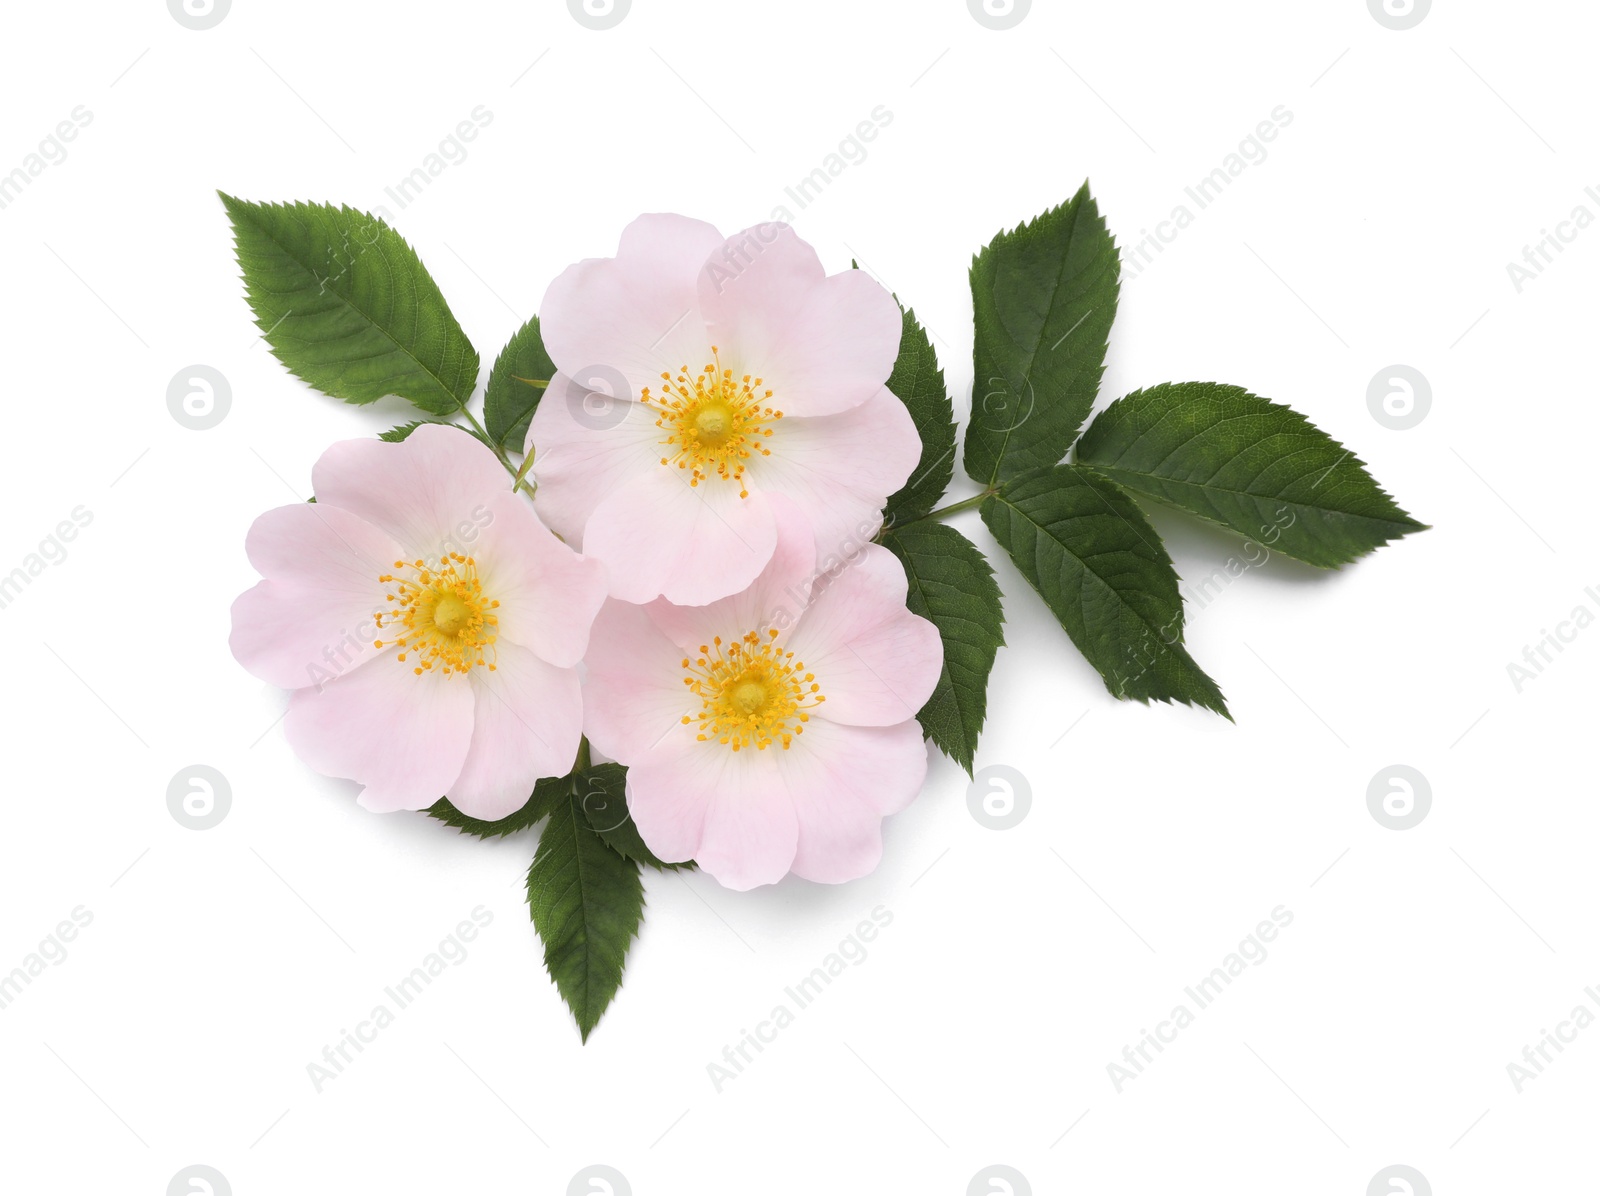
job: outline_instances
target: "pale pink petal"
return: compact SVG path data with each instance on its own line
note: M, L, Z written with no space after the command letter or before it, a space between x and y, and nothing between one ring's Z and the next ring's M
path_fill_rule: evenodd
M631 602L646 602L660 595L681 604L703 604L746 588L771 558L776 542L775 518L767 500L756 492L740 499L738 485L717 479L693 488L682 471L660 467L647 471L601 503L592 516L584 535L584 552L607 565L612 596Z
M734 259L725 265L714 255L699 283L699 298L710 336L736 374L758 374L774 393L771 404L789 416L815 416L844 411L869 399L888 378L898 353L902 327L901 311L892 296L862 270L852 270L825 277L814 251L784 225L765 225L732 238L722 252Z
M838 883L862 877L874 870L882 855L881 818L900 811L917 797L926 775L927 754L921 730L914 721L883 727L848 727L815 717L778 761L791 796L798 821L798 843L791 870L803 878L824 883Z
M542 337L553 362L565 373L583 373L598 367L618 373L624 381L626 394L636 398L643 387L656 385L661 372L687 364L699 368L709 349L704 320L699 311L696 282L709 254L723 242L720 234L710 225L680 216L654 215L640 217L625 230L616 259L587 259L568 268L549 286L540 307Z
M855 561L817 587L817 595L786 644L817 678L826 700L821 712L831 721L866 726L887 726L913 719L932 694L944 662L940 635L932 623L906 608L907 579L900 561L886 548L868 544Z
M484 594L500 604L496 611L499 644L513 643L530 648L551 665L569 669L581 661L589 641L590 626L606 594L605 567L574 552L543 526L523 496L507 492L492 497L487 505L491 518L467 550L477 563Z
M596 622L587 664L586 724L597 748L629 766L629 807L646 843L666 861L694 859L723 884L740 889L776 881L791 868L814 880L837 882L869 872L881 854L880 818L909 804L919 790L927 767L921 732L913 717L937 678L943 655L935 628L905 609L905 577L897 560L881 546L863 550L855 567L829 581L802 610L797 628L777 640L780 649L814 650L829 671L806 662L826 691L838 690L838 711L831 694L785 747L740 748L700 737L699 698L686 695L684 658L719 634L725 643L755 627L785 578L803 595L811 581L811 534L792 504L776 502L779 537L773 560L748 591L699 607L680 607L661 599L642 608L611 601ZM835 715L897 725L856 727L832 721ZM795 853L802 840L808 845L802 866Z
M267 579L238 598L233 605L230 646L237 660L251 673L270 683L291 689L324 681L368 657L379 634L373 616L388 608L380 576L391 569L399 548L389 536L351 512L318 504L297 504L267 512L254 522L245 543L251 562Z
M586 663L584 718L585 730L595 748L606 756L625 763L643 757L688 714L698 713L701 703L684 686L683 651L662 633L644 607L609 599L595 621Z
M696 284L706 264L708 257L723 244L724 237L712 224L673 213L653 213L639 216L622 231L616 259L633 279L664 278Z
M692 758L692 750L681 741L684 732L675 732L667 738L673 742L668 751L666 742L628 767L626 790L627 806L641 837L652 852L665 862L676 863L693 859L701 844L708 802L707 792L696 780L692 768L677 763L679 757ZM650 754L660 756L654 765L647 763Z
M450 551L459 551L486 521L488 500L495 494L510 490L511 480L491 450L460 428L424 423L398 444L368 438L335 443L324 453L312 470L313 486L320 504L345 508L391 534L404 547L406 559L434 559Z
M711 341L725 354L735 354L743 370L760 372L785 342L790 325L804 309L812 291L823 283L826 273L814 249L798 237L791 226L781 223L765 223L737 232L710 253L698 278L699 303Z
M652 468L660 468L665 432L656 425L658 414L642 403L621 399L614 400L577 384L567 374L557 373L531 419L525 449L534 456L530 474L536 483L535 506L543 522L575 548L582 550L584 529L597 506L629 481Z
M437 801L460 773L473 734L474 692L466 677L430 672L418 677L391 649L321 688L303 688L293 694L284 723L286 738L299 757L313 769L325 775L352 779L365 786L358 802L367 809L380 812L423 809Z
M727 888L743 890L775 882L788 872L795 855L798 831L795 810L784 780L777 751L734 751L716 742L696 742L694 727L673 733L628 771L629 808L644 841L665 860L675 861L690 858Z
M374 642L381 635L374 614L386 609L381 591L369 595L367 600L351 599L342 602L321 591L292 583L264 580L235 600L231 609L232 627L229 644L236 660L255 677L289 690L323 683L374 656Z
M481 667L469 671L475 701L471 739L464 764L444 795L466 815L489 820L505 817L519 809L528 799L538 778L566 775L575 760L581 735L582 700L577 669L554 667L528 649L502 640L497 646L493 673Z
M265 577L351 593L368 592L377 584L378 575L392 570L398 543L391 536L355 513L314 503L297 503L268 511L256 519L247 534L245 548L252 566Z
M774 420L769 457L763 457L751 468L752 485L765 493L780 493L792 499L805 514L815 531L819 566L826 569L829 557L840 558L872 540L880 528L885 501L905 484L920 460L921 440L905 404L889 390L880 386L872 398L854 408L835 415Z
M810 603L816 551L809 526L796 505L779 495L768 499L777 525L776 545L771 559L751 585L736 594L699 606L676 605L664 598L651 603L646 608L658 627L683 651L691 654L720 635L727 642L750 631L790 630Z

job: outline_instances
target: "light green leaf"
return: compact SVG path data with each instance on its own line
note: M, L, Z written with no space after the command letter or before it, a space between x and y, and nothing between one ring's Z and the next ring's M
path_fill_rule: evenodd
M255 204L221 194L235 233L236 252L257 324L274 355L298 377L327 394L359 405L397 394L430 414L446 415L464 407L476 384L480 359L411 246L379 218L345 207L309 203Z
M971 420L966 435L963 465L969 475L987 487L1029 470L1061 461L1091 410L1098 391L1119 291L1118 251L1085 184L1071 201L1008 233L1001 233L974 260L970 274L974 305L974 382Z
M987 560L975 546L954 528L940 523L922 522L895 528L882 541L900 559L908 578L907 608L928 619L940 630L945 662L934 692L917 716L924 731L942 751L971 775L975 750L985 718L987 684L998 648L1003 645L1001 595Z
M553 807L527 876L527 897L534 926L543 942L546 968L572 1012L585 1042L620 986L627 951L642 921L643 891L639 865L610 848L591 827L575 794Z
M906 523L926 515L941 498L953 475L956 427L951 403L934 348L912 310L902 308L903 330L897 360L886 387L905 403L913 419L922 444L921 458L906 485L886 502L886 524Z
M545 349L537 317L532 317L516 332L497 357L491 369L485 393L485 423L490 439L503 448L523 452L529 422L545 391L543 387L529 384L534 381L548 383L554 376L556 368Z
M1177 701L1206 707L1229 717L1222 693L1183 647L1183 615L1177 575L1158 537L1134 502L1112 482L1083 465L1059 465L1033 471L1013 479L979 508L984 521L1115 696L1124 699Z
M629 859L658 870L692 870L695 866L692 861L666 862L658 858L644 842L630 813L625 796L626 770L621 764L608 763L593 766L574 777L574 791L590 827L615 851Z
M1297 559L1325 568L1341 566L1386 543L1427 527L1404 512L1370 475L1357 457L1294 410L1233 386L1211 383L1160 384L1115 401L1092 422L1077 445L1076 458L1125 486L1182 508Z

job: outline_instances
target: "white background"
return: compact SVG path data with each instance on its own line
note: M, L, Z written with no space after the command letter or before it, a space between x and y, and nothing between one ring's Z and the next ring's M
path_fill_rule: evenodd
M1390 1163L1416 1167L1439 1194L1589 1190L1600 1028L1584 1032L1518 1094L1506 1068L1600 984L1593 918L1595 669L1600 631L1586 630L1518 693L1506 666L1583 604L1600 613L1593 522L1597 230L1586 230L1519 294L1505 268L1600 185L1593 121L1593 6L1449 0L1408 32L1384 28L1361 0L1272 5L1037 3L1014 30L985 29L958 0L636 3L615 29L586 29L561 4L242 1L212 30L185 29L159 1L11 6L0 105L0 173L11 170L81 104L93 120L0 214L7 420L0 574L20 565L79 505L93 519L5 609L7 816L0 837L0 973L20 965L76 906L94 920L0 1015L5 1191L161 1194L186 1165L214 1166L238 1193L560 1192L590 1163L616 1167L635 1193L963 1192L990 1163L1015 1167L1035 1191L1360 1193ZM1101 401L1160 380L1220 379L1292 404L1356 451L1429 530L1330 576L1276 559L1189 608L1189 647L1225 690L1235 717L1114 702L1009 564L997 562L1009 619L977 762L1021 770L1033 805L1014 830L992 831L969 812L966 775L936 755L923 799L890 823L882 867L842 888L793 881L739 896L704 876L646 876L648 912L619 996L586 1047L547 978L519 891L534 838L483 845L417 816L373 816L294 760L275 725L286 699L237 668L226 648L229 602L254 581L241 542L257 513L309 494L309 466L328 443L399 423L405 406L345 407L290 378L254 336L215 187L252 199L330 199L386 213L419 250L487 363L569 261L608 253L639 211L683 211L735 230L786 208L832 270L857 259L916 308L934 334L959 411L971 393L969 257L998 231L1069 197L1086 176L1124 246L1155 225L1281 104L1291 124L1123 293ZM494 919L454 966L320 1094L306 1068L480 904ZM1254 965L1119 1094L1106 1069L1279 904L1294 920ZM719 1093L706 1070L879 904L894 915L869 952ZM168 815L167 783L195 763L220 769L233 790L228 818L200 833ZM1425 774L1433 808L1414 830L1388 830L1367 811L1368 782L1397 762ZM168 414L168 381L196 362L223 372L233 403L220 425L194 432ZM1422 423L1397 432L1368 412L1368 382L1396 362L1423 372L1434 398ZM1161 513L1154 518L1191 587L1242 550L1238 538ZM784 196L881 104L893 117L869 150L804 211ZM480 104L493 116L468 151L403 210L386 194Z

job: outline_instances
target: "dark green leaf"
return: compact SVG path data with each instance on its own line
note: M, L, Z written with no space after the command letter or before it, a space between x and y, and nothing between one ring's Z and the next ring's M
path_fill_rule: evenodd
M965 442L964 467L970 476L986 486L1062 460L1091 409L1098 391L1119 290L1117 249L1085 184L1071 201L1008 233L1001 233L975 258L970 272L974 306L974 381L972 414Z
M1015 478L980 507L983 520L1117 698L1182 702L1202 706L1228 716L1223 694L1183 648L1183 615L1177 575L1161 542L1135 503L1115 484L1086 467L1069 464L1043 468Z
M485 424L491 440L505 448L519 452L523 450L529 423L545 389L524 380L547 382L553 378L556 368L544 348L537 317L532 317L520 328L502 350L492 366L485 394Z
M527 875L527 895L533 924L543 942L546 968L574 1016L585 1041L620 986L627 950L641 923L644 900L639 865L611 849L590 826L577 796L571 796L554 807Z
M937 746L972 775L974 753L986 713L986 688L997 650L1003 644L1001 595L988 562L977 548L955 529L941 523L921 522L893 529L882 542L899 557L908 577L907 606L912 612L929 619L939 629L944 651L944 666L934 692L917 716L924 730Z
M956 427L951 403L933 346L911 309L903 309L903 331L897 360L886 387L905 403L913 419L922 444L921 458L906 485L886 502L887 524L905 523L927 514L942 496L951 479L954 467Z
M1293 410L1237 387L1208 382L1158 385L1115 401L1092 422L1077 445L1077 459L1125 486L1193 512L1295 558L1326 569L1347 563L1394 539L1426 528L1395 504L1352 453Z
M411 246L380 219L350 208L311 203L255 204L222 194L235 234L236 254L244 276L248 300L271 351L297 376L325 393L352 403L369 403L396 394L435 416L463 408L476 384L480 359Z
M644 842L631 816L625 797L626 770L621 764L609 763L594 766L573 778L575 795L591 828L614 850L629 859L659 870L687 870L696 867L692 861L666 862L659 859Z
M504 837L533 826L541 819L548 815L553 807L567 800L571 792L570 778L543 778L536 782L533 792L528 801L516 812L502 819L490 821L474 818L459 811L448 799L442 798L426 811L430 816L463 833L485 839Z

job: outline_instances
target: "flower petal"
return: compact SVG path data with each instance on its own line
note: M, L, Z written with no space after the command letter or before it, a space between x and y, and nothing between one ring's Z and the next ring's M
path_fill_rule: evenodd
M810 601L816 551L810 529L796 505L777 495L768 499L776 522L776 545L771 559L754 581L740 592L700 606L676 605L664 598L651 603L645 608L658 627L683 652L692 654L719 635L726 641L750 631L793 628Z
M595 621L586 665L584 720L586 733L597 750L624 764L643 758L687 714L698 712L699 704L683 685L682 650L665 636L643 607L609 599Z
M657 465L603 501L591 517L584 536L584 553L607 564L611 595L626 601L645 602L659 596L684 604L706 603L746 588L771 558L776 542L775 517L766 498L753 492L741 500L737 485L716 481L693 488L679 471Z
M737 233L709 263L699 282L699 304L711 339L738 373L759 374L775 393L771 404L788 415L811 416L841 412L868 400L888 378L898 352L903 320L894 298L864 271L852 270L825 277L814 250L785 225L768 224Z
M542 337L553 362L564 372L581 374L599 367L621 374L627 396L636 398L643 387L655 384L662 371L702 363L710 345L697 300L697 279L711 252L722 244L722 236L710 225L678 215L643 215L624 231L616 258L580 260L550 283L540 307Z
M750 471L755 489L789 497L800 507L815 531L819 567L828 568L828 558L845 556L872 540L882 524L882 510L888 497L903 487L920 460L921 441L906 405L888 389L881 386L867 402L839 414L809 418L786 418L773 422L774 434L768 443L772 456L761 458Z
M405 548L404 557L434 559L448 551L460 551L486 520L486 507L492 496L510 489L510 479L491 450L460 428L424 423L402 442L390 443L375 439L350 440L331 445L312 469L313 486L320 506L336 506L351 511L392 535Z
M919 794L926 774L927 753L920 727L913 721L887 727L850 727L815 717L779 761L796 812L799 836L791 870L797 875L820 883L839 883L867 875L877 866L882 854L881 818L906 808Z
M710 253L698 278L698 299L712 343L737 354L745 369L764 364L782 347L789 327L801 312L814 289L822 284L827 274L815 250L784 223L761 223L734 234Z
M458 809L470 816L490 820L508 816L526 803L538 778L565 775L574 763L581 735L582 700L577 669L554 667L526 648L503 641L497 645L496 671L474 668L470 674L475 702L471 738L463 767L445 794Z
M574 552L545 528L523 497L506 491L491 498L486 506L491 518L481 529L471 549L486 596L501 603L497 611L499 647L503 650L507 641L530 648L545 661L560 668L573 668L582 658L589 642L590 626L606 595L605 567Z
M418 676L390 650L319 688L309 687L294 692L285 720L285 737L300 758L323 775L350 778L365 786L359 800L362 807L379 812L425 808L436 802L460 773L473 734L474 690L466 678L433 672Z
M544 523L574 547L582 551L584 531L593 512L602 501L642 473L659 466L664 435L655 423L659 415L644 404L624 399L608 400L575 384L567 374L557 373L531 419L525 449L533 455L532 475L537 483L535 507Z
M349 511L319 504L297 504L266 512L252 524L245 546L252 563L267 579L238 598L233 605L230 646L236 659L252 674L275 685L293 689L326 680L365 658L379 634L372 616L388 608L379 576L391 569L400 549L390 536Z
M821 712L831 721L862 726L888 726L913 719L931 695L943 666L943 646L936 626L906 608L907 580L902 564L889 550L877 545L866 545L855 562L817 586L817 595L786 643L818 679L826 700Z
M663 859L674 862L690 858L727 888L743 890L775 882L788 872L796 851L798 823L775 751L732 751L717 742L696 742L694 728L684 728L671 734L639 763L630 766L628 784L629 809L646 844Z
M616 259L632 277L647 279L657 277L696 284L710 255L723 244L724 237L715 227L707 222L671 213L656 213L640 215L623 230Z

